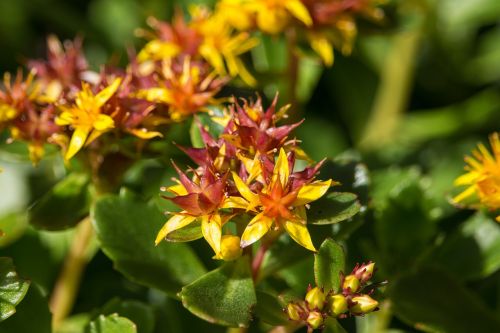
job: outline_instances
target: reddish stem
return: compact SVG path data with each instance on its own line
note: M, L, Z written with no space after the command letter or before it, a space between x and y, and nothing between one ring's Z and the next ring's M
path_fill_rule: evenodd
M266 244L262 244L261 246L256 253L254 258L252 262L252 275L254 282L257 281L258 276L260 271L260 268L263 262L263 260L267 251L270 245Z

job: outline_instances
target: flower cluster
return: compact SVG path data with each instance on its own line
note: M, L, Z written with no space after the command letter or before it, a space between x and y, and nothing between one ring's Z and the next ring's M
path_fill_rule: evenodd
M332 290L326 293L322 288L309 286L308 291L304 299L299 301L289 303L284 311L286 312L290 320L304 323L311 329L316 329L322 327L327 317L340 318L345 318L349 316L361 316L377 310L379 303L370 296L375 289L373 285L368 285L374 273L375 263L369 262L369 263L356 266L350 275L346 276L341 275L341 288L340 292L336 293Z
M243 248L255 243L270 231L280 232L284 230L298 243L311 251L316 251L306 226L307 218L306 209L309 203L324 195L332 184L331 180L324 181L314 180L323 162L312 165L308 164L308 158L298 145L298 141L289 137L292 130L301 123L278 126L277 121L286 116L288 105L276 111L277 97L266 111L263 107L259 97L254 103L245 101L231 105L222 116L213 117L213 120L224 127L216 139L199 123L199 128L204 144L204 148L192 148L180 147L198 166L189 170L191 177L174 165L180 178L175 180L177 184L163 189L174 196L164 196L183 210L173 214L159 232L156 240L157 244L164 239L177 242L179 233L188 234L182 230L195 228L201 232L190 232L191 237L182 237L186 241L204 237L213 249L217 259L231 260L237 257ZM308 165L301 171L297 171L297 163L299 159ZM231 232L230 224L236 224L237 236Z
M468 202L478 208L478 204L483 206L488 209L495 211L500 209L500 139L498 133L493 133L490 137L490 142L493 152L493 156L483 144L479 144L477 149L473 151L473 156L466 156L464 161L468 164L465 168L467 172L456 179L455 186L468 186L465 190L453 198L454 203L459 204ZM497 219L500 223L500 215Z
M70 159L84 147L100 147L98 138L107 133L114 133L107 136L107 141L119 139L129 134L141 140L147 140L162 136L162 132L168 124L181 121L198 112L207 111L209 106L218 104L223 101L214 97L231 77L238 75L249 84L254 84L255 80L248 72L239 56L255 46L258 41L245 32L236 32L229 25L220 24L219 19L200 6L192 9L192 21L186 24L180 12L176 16L172 24L149 19L148 23L154 28L154 32L142 32L151 39L137 54L130 52L129 63L125 69L107 65L98 72L90 70L82 49L82 40L68 41L63 44L55 37L48 37L48 54L46 60L35 60L27 62L29 74L25 79L20 69L14 81L7 72L4 77L4 86L0 93L0 129L9 129L11 140L22 140L28 143L31 158L35 164L42 156L46 143L59 145L64 152L66 161Z
M242 31L257 29L265 33L275 35L296 27L301 36L321 58L325 64L329 66L333 64L333 48L337 47L345 54L349 54L352 50L353 43L357 33L356 18L361 17L374 21L381 21L385 16L380 6L385 0L245 0L221 0L216 7L216 15L220 15L227 23Z

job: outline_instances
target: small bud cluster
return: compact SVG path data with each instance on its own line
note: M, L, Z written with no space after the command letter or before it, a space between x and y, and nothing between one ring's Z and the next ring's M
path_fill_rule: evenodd
M375 263L370 262L366 264L356 265L351 274L345 276L341 273L341 290L337 292L332 291L326 292L322 288L309 286L304 300L289 303L284 311L286 312L290 320L304 323L311 329L322 328L327 317L340 318L345 318L349 316L362 316L366 314L377 310L379 302L375 300L370 296L373 292L374 288L369 289L366 293L362 293L368 288L375 269Z

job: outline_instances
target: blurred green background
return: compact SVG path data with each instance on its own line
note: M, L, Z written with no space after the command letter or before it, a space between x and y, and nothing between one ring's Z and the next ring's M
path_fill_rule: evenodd
M387 278L397 286L389 296L400 308L393 332L413 332L400 321L416 324L424 318L446 332L485 332L481 327L467 331L468 315L479 309L486 328L492 316L500 316L499 300L500 232L498 226L487 217L457 210L449 202L453 179L463 171L463 158L478 142L487 140L487 135L500 128L500 0L403 0L389 2L387 23L377 26L361 23L359 36L352 55L346 58L337 52L334 67L324 69L308 55L301 61L297 91L298 112L307 119L296 132L307 152L315 159L334 157L347 150L356 149L370 170L374 211L366 215L364 225L355 221L345 229L332 231L348 246L351 263L369 258L381 263L381 278ZM136 28L145 26L145 19L151 15L164 19L169 19L177 6L186 8L191 3L213 3L213 1L131 0L0 0L0 72L13 71L28 58L45 57L45 36L53 33L63 39L84 35L84 48L93 69L110 60L120 63L125 61L125 47L142 43L133 35ZM1 165L7 171L0 175L0 225L16 225L21 236L27 223L26 208L65 174L61 164L45 161L35 170L26 159L21 161L3 144L0 154ZM52 284L66 249L71 232L36 232L30 229L19 241L1 250L0 255L12 255L22 274L32 277L46 292ZM140 298L147 293L148 301L175 312L187 314L178 303L123 279L104 255L100 252L91 263L82 287L85 292L80 295L75 312L84 312L101 305L114 296ZM265 38L246 60L253 64L264 95L271 98L276 90L286 88L286 79L278 74L286 69L284 42L278 39ZM127 186L156 196L159 182L169 179L163 163L147 161L129 173ZM292 270L282 272L285 280L298 288L308 277L292 279L303 267L296 264ZM356 321L358 332L371 332L383 318ZM175 332L184 331L186 323L179 320L164 326ZM184 143L187 139L180 128L175 141ZM27 248L36 249L37 265L32 265L33 257ZM427 269L428 265L440 267L438 272ZM248 95L250 90L228 90ZM444 298L450 300L445 305L437 303ZM282 92L283 101L291 92ZM14 239L3 239L4 245Z

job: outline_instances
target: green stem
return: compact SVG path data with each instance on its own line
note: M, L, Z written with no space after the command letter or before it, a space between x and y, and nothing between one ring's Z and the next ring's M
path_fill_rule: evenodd
M398 126L408 102L413 80L416 59L422 35L422 29L423 25L421 21L411 31L404 31L394 36L394 42L390 51L386 58L385 66L383 67L381 75L381 81L375 99L372 111L363 135L359 142L359 148L366 150L371 150L379 148L391 142L397 132Z
M90 258L89 251L94 235L93 228L89 217L86 217L79 225L76 230L70 249L67 255L61 272L53 289L50 301L50 308L53 314L52 323L54 330L57 329L63 320L68 316L72 309L80 284L83 272Z

